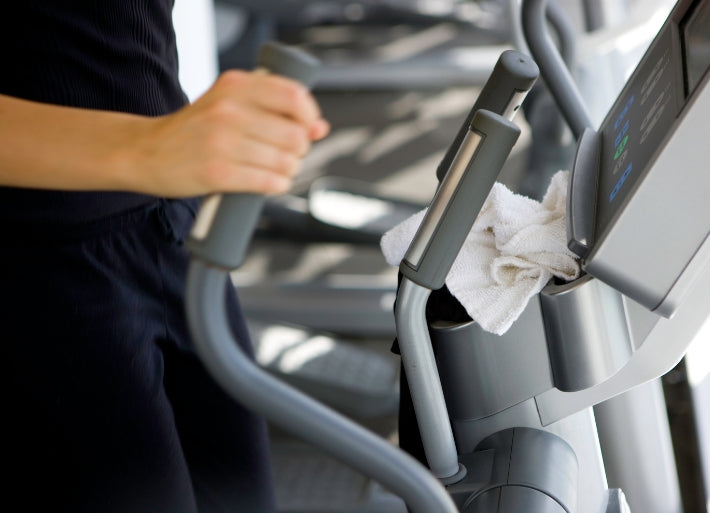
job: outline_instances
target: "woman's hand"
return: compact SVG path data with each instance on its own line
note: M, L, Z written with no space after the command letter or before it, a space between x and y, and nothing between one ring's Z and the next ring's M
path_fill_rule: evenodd
M127 139L126 188L163 196L187 196L213 192L252 192L266 194L282 193L288 190L312 142L325 137L329 130L328 123L322 118L317 103L306 88L294 81L277 76L256 72L229 71L222 74L211 88L195 102L170 115L146 120L138 131Z

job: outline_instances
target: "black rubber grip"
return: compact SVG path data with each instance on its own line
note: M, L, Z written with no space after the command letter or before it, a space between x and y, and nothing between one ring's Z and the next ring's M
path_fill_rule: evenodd
M262 195L238 193L208 196L203 202L194 227L187 242L187 246L193 256L214 265L230 270L238 268L243 262L248 246L261 213L265 199ZM316 58L298 49L275 42L268 42L261 48L258 63L258 67L272 73L281 75L300 82L309 88L314 82L321 63Z

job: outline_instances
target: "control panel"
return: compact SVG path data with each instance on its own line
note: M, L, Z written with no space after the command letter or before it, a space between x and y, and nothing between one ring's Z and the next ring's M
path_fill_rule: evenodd
M710 223L710 75L710 0L680 0L641 60L593 138L592 151L579 151L572 181L597 189L584 215L589 221L588 237L571 238L570 248L580 247L584 270L652 310L668 318L675 312L698 273L710 271L710 244L708 238Z

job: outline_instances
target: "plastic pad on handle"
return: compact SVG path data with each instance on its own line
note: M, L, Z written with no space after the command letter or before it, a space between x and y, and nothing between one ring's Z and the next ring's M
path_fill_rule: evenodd
M520 134L519 127L502 116L486 110L478 110L473 117L469 131L479 140L471 159L462 159L463 150L458 152L452 163L451 172L447 172L400 266L401 273L414 282L431 290L439 289L444 285L445 279L501 169Z
M187 245L193 256L225 269L236 269L242 264L248 245L261 213L265 197L256 194L234 193L232 194L210 195L203 202L188 240ZM295 48L275 42L268 42L261 49L258 62L259 68L296 80L309 87L313 84L321 63L312 56Z

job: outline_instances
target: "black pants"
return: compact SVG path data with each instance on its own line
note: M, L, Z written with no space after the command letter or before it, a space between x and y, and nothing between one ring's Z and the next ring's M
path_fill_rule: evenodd
M187 255L181 243L192 222L194 203L185 201L162 201L123 214L80 226L41 226L16 231L0 244L0 339L3 388L2 415L3 502L25 511L45 511L155 513L269 512L274 510L265 423L228 398L212 380L193 353L183 313L183 294ZM249 340L232 287L227 291L236 337L249 351Z

